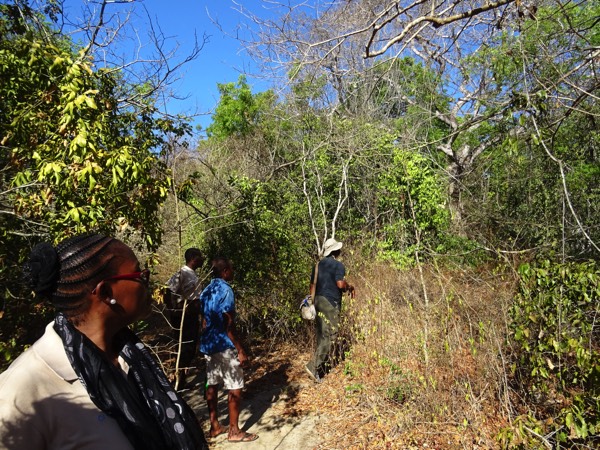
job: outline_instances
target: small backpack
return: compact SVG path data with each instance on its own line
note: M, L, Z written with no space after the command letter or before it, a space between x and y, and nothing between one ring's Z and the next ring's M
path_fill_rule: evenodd
M178 292L174 292L170 287L173 286L177 286L177 291L179 291L180 279L181 275L181 271L179 270L169 279L164 288L163 295L163 301L167 308L172 309L181 309L182 306L179 300L181 296Z

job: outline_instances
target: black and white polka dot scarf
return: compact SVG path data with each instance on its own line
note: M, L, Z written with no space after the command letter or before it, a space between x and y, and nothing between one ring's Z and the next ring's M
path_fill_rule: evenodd
M75 328L61 312L55 318L54 329L61 338L69 361L97 407L115 419L135 449L143 450L162 449L185 450L208 449L205 438L193 412L182 398L176 393L148 348L128 329L124 329L117 338L121 347L120 356L130 365L127 379L122 371L107 360L97 346Z

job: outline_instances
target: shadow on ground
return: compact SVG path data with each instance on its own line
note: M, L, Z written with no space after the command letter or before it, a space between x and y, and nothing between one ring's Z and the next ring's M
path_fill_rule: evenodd
M294 407L299 392L312 382L304 377L299 379L289 359L285 361L286 355L278 354L258 357L252 361L250 368L245 371L246 384L243 397L239 424L242 429L259 435L259 439L249 443L229 443L225 434L209 440L211 449L224 449L245 447L253 449L310 449L318 447L318 439L315 432L316 416L300 412ZM203 397L204 379L204 366L202 361L197 361L198 367L181 392L197 415L207 436L210 425L206 403ZM228 426L227 391L220 389L219 394L219 418L223 426Z

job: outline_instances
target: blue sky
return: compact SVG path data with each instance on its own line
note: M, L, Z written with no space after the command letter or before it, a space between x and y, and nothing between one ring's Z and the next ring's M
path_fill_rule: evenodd
M159 24L171 47L179 46L176 57L182 58L189 53L193 45L195 32L200 42L204 33L210 37L196 60L188 63L182 68L180 74L182 78L173 86L179 96L190 96L186 101L169 101L167 109L170 113L190 113L194 111L205 114L198 117L194 123L205 128L210 122L210 112L218 102L218 94L217 83L237 82L241 70L253 68L251 60L245 55L238 41L224 34L210 19L218 21L225 32L234 34L239 24L247 19L234 9L236 6L232 0L141 0L137 0L136 13L131 22L138 30L141 40L145 39L148 19L140 5L144 5L153 22ZM84 0L66 0L66 13L74 18L80 13ZM262 0L239 0L245 8L254 12L266 12L261 6ZM248 76L248 81L255 93L268 88L263 81L259 82ZM110 4L106 12L114 12L116 8L131 9L132 3L122 5Z
M209 40L197 58L182 68L183 78L176 88L180 94L191 96L184 102L173 103L172 108L191 108L203 112L210 111L218 102L217 83L233 82L237 81L241 71L253 64L240 47L240 43L231 37L224 35L210 19L217 20L226 32L234 34L239 22L245 19L241 14L233 9L234 3L229 0L198 1L194 0L145 0L146 9L153 14L165 33L172 36L181 46L181 51L185 54L193 44L195 31L200 40L203 34L210 35ZM245 8L260 8L261 0L242 1ZM210 116L198 117L198 123L205 127L210 123ZM253 80L249 78L249 83L253 85Z

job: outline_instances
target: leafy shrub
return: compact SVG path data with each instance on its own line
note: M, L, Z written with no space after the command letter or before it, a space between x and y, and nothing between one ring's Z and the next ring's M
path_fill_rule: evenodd
M525 398L530 410L518 417L512 430L505 430L501 437L508 446L518 445L529 448L540 439L550 443L564 443L571 447L586 446L597 444L600 427L600 403L598 378L600 374L600 336L598 322L600 287L600 269L595 262L558 264L545 261L536 267L524 264L519 271L521 282L519 292L511 310L511 328L515 351L513 365L515 388L530 398Z
M296 203L285 188L274 182L264 182L244 176L232 176L229 181L230 187L237 195L230 205L229 211L221 221L216 219L211 223L212 229L206 232L203 249L207 255L225 255L233 261L236 274L234 282L240 311L240 326L273 336L284 335L302 323L298 309L299 301L306 293L312 263L306 253L308 246L302 236L307 235L303 221L306 216L303 208Z
M383 367L389 368L389 376L384 395L386 399L399 404L403 403L413 395L413 382L410 376L400 367L395 363L385 357L379 359L379 364Z
M445 206L444 182L433 170L428 160L421 155L396 148L394 149L393 164L379 179L378 207L383 211L382 228L384 233L380 245L383 257L391 261L399 267L407 267L413 265L415 251L420 250L422 246L436 247L440 241L440 237L449 226L451 217Z

